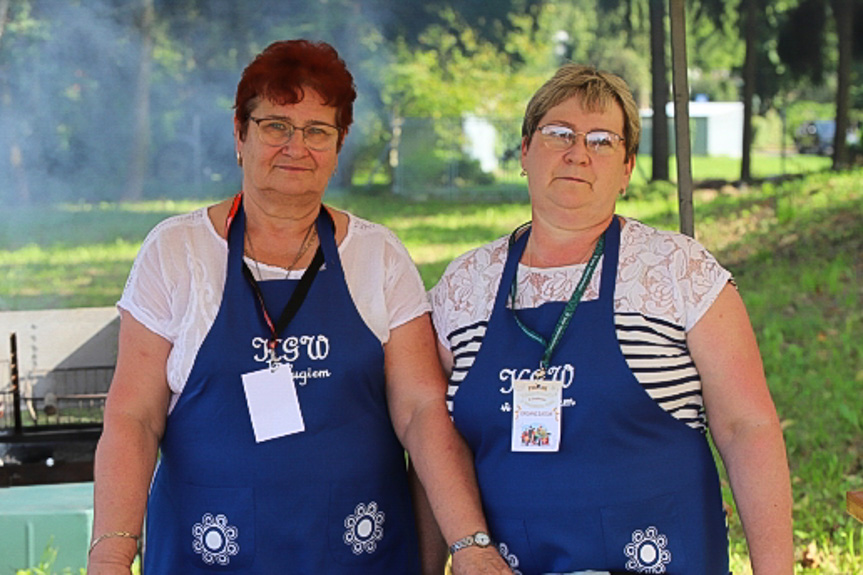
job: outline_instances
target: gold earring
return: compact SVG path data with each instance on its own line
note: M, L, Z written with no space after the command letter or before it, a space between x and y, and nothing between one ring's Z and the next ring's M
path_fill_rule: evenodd
M520 173L521 178L522 177L526 177L527 175L527 173L525 169L523 167Z
M239 151L236 154L237 161L237 165L241 167L243 166L243 160L241 155Z

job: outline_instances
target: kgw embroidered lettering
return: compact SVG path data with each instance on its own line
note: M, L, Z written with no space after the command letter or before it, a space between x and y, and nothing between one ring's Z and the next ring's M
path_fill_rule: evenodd
M320 361L326 359L330 350L329 340L325 335L313 335L290 336L286 338L277 340L275 360L279 362L294 362L304 357L311 360ZM267 337L254 337L251 343L253 348L256 352L253 359L262 363L270 361Z
M499 388L500 393L505 394L511 394L513 390L513 382L517 380L532 380L535 372L534 368L505 368L500 370L499 375L500 380L508 384L508 386ZM575 371L575 367L570 364L549 366L544 379L561 382L563 389L569 388L574 379Z

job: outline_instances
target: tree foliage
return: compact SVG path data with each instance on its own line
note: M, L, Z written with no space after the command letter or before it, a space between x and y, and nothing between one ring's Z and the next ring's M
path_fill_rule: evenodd
M235 86L243 66L272 40L303 36L335 44L355 76L359 92L355 123L340 159L339 180L349 182L358 165L386 167L386 148L393 135L393 118L408 116L455 117L474 114L511 118L516 128L528 98L562 61L573 60L613 71L627 79L641 107L652 106L649 0L500 0L398 0L258 0L253 11L234 0L152 0L152 20L144 26L141 17L144 0L0 0L0 197L22 202L72 197L89 200L118 199L130 180L132 161L146 156L143 196L214 193L237 186L239 175L233 156L231 108ZM758 56L754 87L757 114L779 100L787 102L813 91L811 80L825 80L822 92L833 94L832 74L837 66L837 31L823 0L752 0L759 3L759 26L754 45ZM739 98L744 52L739 0L690 0L689 47L691 89L714 100ZM853 2L858 37L863 14L860 0L833 0ZM135 120L145 105L150 111L147 133ZM859 107L863 91L851 82L851 103ZM141 75L144 54L149 54L149 74ZM859 59L863 42L852 45ZM150 88L137 87L143 77ZM135 98L145 89L149 99Z
M821 0L803 0L797 7L787 13L786 21L778 36L777 53L795 79L806 77L817 85L823 82L825 72L826 34L827 21L826 4Z
M828 68L836 71L836 82L835 99L836 104L835 121L836 125L833 158L833 166L838 169L848 167L850 161L846 136L850 123L852 101L862 93L852 94L852 87L860 83L854 81L855 71L854 59L857 55L857 68L860 68L860 38L863 33L863 0L832 0L828 3L817 0L802 0L797 6L790 10L784 26L779 33L778 54L795 80L806 79L817 85L823 85ZM835 38L834 49L828 50L826 40L830 34L829 15L832 15Z

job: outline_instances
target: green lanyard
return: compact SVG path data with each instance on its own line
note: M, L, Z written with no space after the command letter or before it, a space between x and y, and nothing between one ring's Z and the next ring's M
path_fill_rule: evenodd
M514 275L510 290L511 304L511 309L517 324L526 335L544 347L544 352L540 362L540 368L534 375L534 379L543 379L554 351L562 338L589 283L604 249L605 239L603 234L599 240L587 265L577 285L559 318L549 341L527 326L519 319L515 306L518 275ZM523 226L514 231L510 239L510 246L514 243L516 234Z

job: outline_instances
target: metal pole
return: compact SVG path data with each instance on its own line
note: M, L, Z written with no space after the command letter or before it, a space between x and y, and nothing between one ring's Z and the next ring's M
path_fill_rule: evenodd
M10 376L12 393L14 424L14 431L16 435L20 435L23 431L21 412L20 384L18 364L17 343L17 334L13 332L10 336Z
M674 115L676 145L677 173L679 204L680 231L694 238L693 184L691 166L691 147L689 125L689 91L688 87L685 27L685 13L684 0L670 0L670 23L672 54Z

